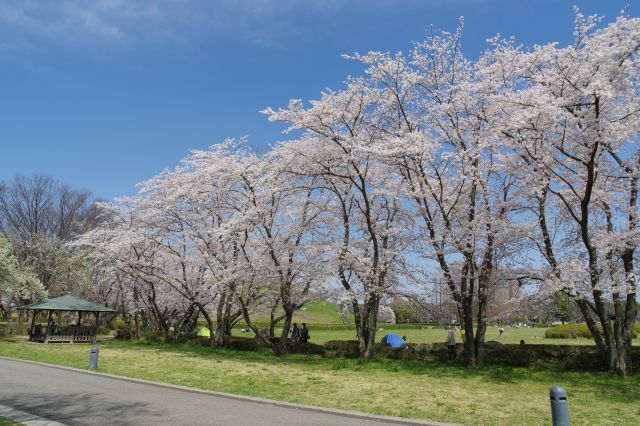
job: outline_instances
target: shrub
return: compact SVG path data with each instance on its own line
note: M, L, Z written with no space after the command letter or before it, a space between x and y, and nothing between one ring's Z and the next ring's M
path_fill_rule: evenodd
M326 355L333 355L338 357L353 358L359 357L359 342L356 340L350 340L346 341L340 340L326 341L324 345Z
M130 340L132 337L132 332L127 322L120 318L115 321L114 328L115 326L114 338L122 340Z
M210 347L210 337L191 335L181 334L176 336L175 343L185 343L197 345L199 346Z
M640 347L635 346L629 349L628 355L629 359L629 366L631 371L637 374L640 373Z
M9 333L9 328L7 324L0 324L0 336L8 336L9 334L16 335L27 335L29 326L28 323L23 323L13 322L11 329L11 333Z
M132 336L132 335L131 331L127 328L116 328L114 333L114 337L115 339L124 340L130 340Z
M143 343L165 343L165 336L162 331L154 330L146 330L141 333L140 341Z
M500 344L498 345L489 345L485 347L485 360L487 363L522 367L530 366L529 365L534 358L534 352L528 347L521 345L508 345Z
M258 351L261 347L261 343L258 339L244 337L224 336L224 347L228 349L242 350L249 351Z
M325 350L325 346L309 342L304 343L302 342L293 342L290 338L287 341L287 352L295 354L311 354L324 355ZM270 342L274 345L278 345L280 341L279 337L270 338Z
M590 346L569 346L563 347L562 354L566 369L571 370L603 370L605 366L597 348Z
M545 331L545 337L548 338L565 338L563 339L572 338L574 339L580 336L580 324L563 324L550 328Z
M545 338L574 338L581 337L591 339L592 337L591 333L586 324L577 324L573 323L569 324L558 325L545 331ZM637 338L640 333L640 324L634 324L632 334L633 338ZM598 323L597 327L602 333L602 328Z
M325 349L323 345L316 344L308 342L304 343L300 342L294 343L290 342L287 346L288 353L300 354L304 354L311 355L311 354L318 355L324 355Z

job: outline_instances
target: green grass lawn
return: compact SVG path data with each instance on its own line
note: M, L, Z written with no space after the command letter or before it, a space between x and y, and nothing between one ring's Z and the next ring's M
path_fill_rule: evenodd
M341 409L388 415L470 424L518 425L550 424L549 389L552 384L561 384L568 389L572 424L591 424L606 425L637 424L640 413L640 375L623 379L608 375L560 371L538 368L491 367L467 369L457 366L382 359L369 363L348 359L331 359L314 356L292 355L279 359L267 353L214 350L194 345L151 345L106 340L100 343L100 358L99 371L205 389ZM88 365L89 345L48 345L29 343L22 338L0 338L0 355L87 369Z
M20 423L8 418L0 416L0 426L24 426L24 424L22 423Z
M308 323L329 324L343 324L344 322L340 317L337 304L328 301L316 300L308 303L294 313L293 321L300 323L304 322ZM268 322L270 318L268 311L259 310L253 313L252 320L258 322ZM345 322L353 324L353 315ZM205 319L201 319L202 324L206 325ZM278 311L276 315L281 315L283 311Z

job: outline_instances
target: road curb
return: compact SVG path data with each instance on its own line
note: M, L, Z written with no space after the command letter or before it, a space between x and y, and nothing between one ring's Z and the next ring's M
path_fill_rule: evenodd
M69 371L90 375L106 377L112 379L166 388L188 392L214 396L236 400L251 402L285 408L303 410L313 412L330 414L345 417L368 420L387 424L408 425L451 426L460 426L455 424L387 416L378 415L300 404L279 401L262 398L206 390L178 385L116 375L57 365L41 362L1 356L0 359L37 365Z

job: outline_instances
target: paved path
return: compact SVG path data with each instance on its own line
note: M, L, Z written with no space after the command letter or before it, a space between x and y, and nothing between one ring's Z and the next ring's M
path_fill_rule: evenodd
M333 425L438 424L423 422L412 422L401 419L369 416L282 403L273 401L239 397L164 385L87 372L81 370L48 366L36 363L0 358L0 404L69 425L281 425Z
M28 426L65 426L64 424L47 419L6 406L0 404L0 417L7 418Z

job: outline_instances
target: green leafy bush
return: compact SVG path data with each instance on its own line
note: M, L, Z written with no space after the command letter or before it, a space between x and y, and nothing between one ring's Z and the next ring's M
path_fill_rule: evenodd
M146 330L141 333L140 339L141 343L165 343L165 336L162 331L154 330Z
M114 331L114 338L121 340L130 340L133 334L128 324L123 318L119 318L115 321L114 326L115 330Z
M505 365L523 367L529 366L536 354L524 345L504 345L485 346L485 359L486 363L493 364Z
M228 349L242 350L247 351L259 351L262 347L261 343L258 339L252 338L242 337L228 336L224 336L224 347Z
M11 329L11 335L28 335L28 329L29 325L27 323L23 323L13 322ZM9 328L7 324L0 324L0 336L9 336Z
M548 338L565 338L564 339L581 337L591 339L592 337L591 333L586 324L578 324L573 323L569 324L564 324L553 327L545 331L545 337ZM640 333L640 324L634 324L632 335L636 339ZM598 323L597 327L602 333L602 328Z
M304 343L302 342L293 342L290 338L287 341L287 353L304 354L311 354L324 355L325 350L325 346L309 342ZM274 346L278 345L280 341L280 337L275 337L270 339L270 341ZM259 343L262 344L262 342L258 340Z
M132 337L131 329L130 331L128 328L116 328L114 332L114 337L115 339L124 340L130 340Z
M325 347L322 345L311 343L310 342L304 343L301 342L293 343L292 342L287 345L287 349L289 353L315 355L324 355Z
M574 339L580 337L581 337L580 324L563 324L550 328L545 331L545 338L562 338L566 339L570 338Z
M325 350L325 354L332 356L350 358L355 358L359 357L359 342L356 340L336 340L325 342L324 346Z

